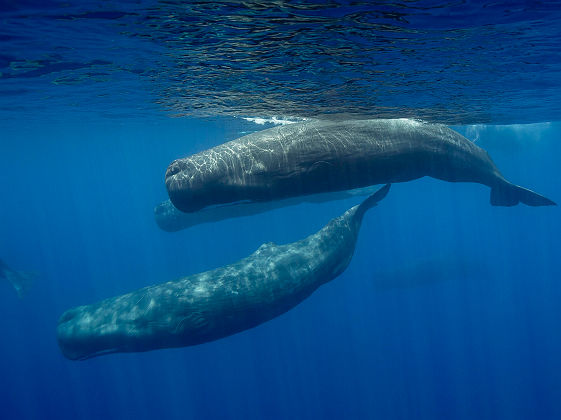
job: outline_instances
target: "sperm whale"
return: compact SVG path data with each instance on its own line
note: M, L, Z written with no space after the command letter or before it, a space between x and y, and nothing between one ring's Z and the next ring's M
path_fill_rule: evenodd
M280 315L297 305L309 296L320 286L340 275L350 263L365 212L385 197L391 186L386 185L362 202L331 221L319 231L299 241L283 245L268 243L258 248L252 255L230 265L158 285L146 287L124 295L107 299L97 303L68 310L60 317L57 328L58 342L63 354L70 359L85 359L114 352L139 352L163 348L191 346L219 339L254 327Z
M458 133L443 125L404 119L377 119L345 121L310 121L275 127L248 135L171 163L166 172L165 181L169 197L174 206L184 212L196 212L206 207L241 202L264 202L305 195L353 189L378 184L404 182L427 176L451 182L474 182L491 187L491 204L497 206L512 206L521 202L530 206L555 205L553 201L528 189L513 184L506 180L485 151Z

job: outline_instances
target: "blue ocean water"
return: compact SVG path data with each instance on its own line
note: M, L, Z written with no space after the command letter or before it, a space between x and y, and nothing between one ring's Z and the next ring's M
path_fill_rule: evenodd
M63 358L55 334L58 317L69 308L233 262L250 254L264 242L286 243L303 238L361 200L357 198L319 204L303 204L249 217L201 225L176 233L161 232L154 221L152 208L167 197L163 180L166 166L173 160L265 127L241 117L416 117L447 123L488 151L507 178L561 202L561 184L557 161L561 154L560 59L555 52L561 26L556 3L427 2L327 4L267 2L43 2L2 2L0 21L0 258L14 269L40 273L27 295L20 300L9 284L1 282L0 418L13 419L224 419L322 419L326 418L389 419L561 419L561 283L561 221L558 208L491 207L488 188L475 184L454 184L428 179L394 185L388 197L366 215L351 265L342 275L289 312L254 329L205 345L143 353L107 355L78 363Z

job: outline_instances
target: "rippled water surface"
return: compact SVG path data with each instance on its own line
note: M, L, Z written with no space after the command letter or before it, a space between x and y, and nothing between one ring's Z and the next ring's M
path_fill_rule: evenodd
M66 2L31 0L3 3L0 18L0 109L3 120L13 113L35 115L64 110L121 118L163 112L174 115L205 116L262 116L397 117L409 116L452 124L537 122L561 119L561 57L558 48L561 31L561 9L558 2L411 1L391 2L286 2L280 1L214 2L150 1Z

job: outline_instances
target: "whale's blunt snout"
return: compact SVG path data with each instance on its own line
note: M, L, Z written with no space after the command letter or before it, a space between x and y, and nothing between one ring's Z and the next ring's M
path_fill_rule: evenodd
M165 177L165 182L169 198L173 205L179 210L183 212L194 212L200 210L203 206L197 203L194 192L194 182L192 178L188 181L185 180L188 178L181 173L189 169L181 159L179 159L174 161L168 166Z
M177 174L182 171L183 167L182 163L181 165L181 160L178 159L171 162L166 171L166 172L165 176L166 180L170 177L171 177Z
M112 344L110 335L100 334L101 326L92 319L92 314L82 307L78 307L67 311L60 317L57 327L57 339L59 347L64 356L71 360L84 360L102 354L108 353L112 351L111 346Z
M74 308L63 313L58 322L59 327L60 326L70 322L76 317L76 310L75 312Z
M57 340L60 348L64 356L72 360L80 359L81 355L80 351L74 347L74 343L76 342L75 331L75 322L78 314L75 308L64 312L58 321L57 330Z

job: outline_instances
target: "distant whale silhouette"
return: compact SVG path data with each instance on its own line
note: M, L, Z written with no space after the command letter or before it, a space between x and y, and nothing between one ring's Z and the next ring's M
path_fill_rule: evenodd
M250 256L230 265L158 285L143 288L133 292L96 303L69 310L61 316L57 329L58 342L63 354L70 359L85 359L109 353L147 351L161 348L190 346L218 339L249 329L278 316L297 305L313 293L321 285L335 278L343 272L351 260L364 213L386 195L390 186L386 185L364 201L331 221L319 231L300 241L284 245L264 244Z
M554 205L554 202L534 192L508 182L498 170L486 152L464 137L444 125L426 123L405 119L385 120L381 119L356 121L312 121L281 126L254 133L171 163L166 172L165 182L171 202L182 212L195 212L208 206L247 201L269 201L310 194L351 189L378 184L409 181L426 176L452 182L477 182L491 187L491 205L512 206L520 202L532 206Z
M13 270L9 267L0 259L0 279L5 279L9 281L16 291L19 297L22 298L28 290L30 286L32 281L37 275L36 273L30 273Z
M392 262L396 265L388 269L380 269L379 266L373 269L372 282L375 290L379 292L401 289L411 289L423 286L432 285L454 280L468 280L486 278L490 275L490 270L487 263L480 259L466 259L465 257L457 255L449 255L447 256L436 256L421 258L417 258L401 262L397 261Z
M157 224L163 231L174 232L197 225L207 223L211 223L232 218L245 217L262 213L284 207L292 206L303 203L320 203L333 200L339 200L359 196L365 196L373 193L376 187L369 187L348 191L342 191L290 198L276 201L258 202L246 202L220 206L208 207L197 212L187 213L177 210L170 200L166 200L154 208L154 216Z

